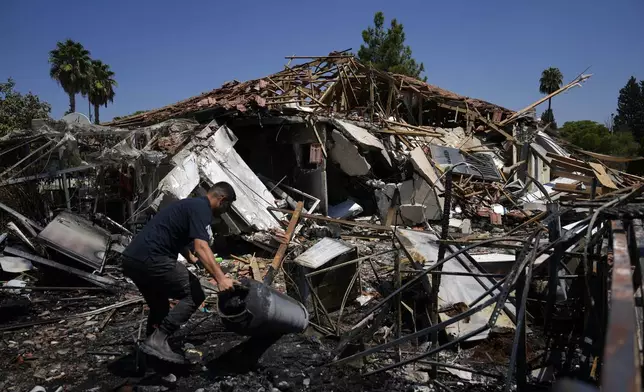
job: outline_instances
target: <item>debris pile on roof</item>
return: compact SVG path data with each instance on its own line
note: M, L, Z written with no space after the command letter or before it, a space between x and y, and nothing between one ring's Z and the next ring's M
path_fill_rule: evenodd
M300 301L310 312L307 336L289 336L269 346L251 339L233 348L242 339L224 331L216 311L216 286L203 269L192 266L209 298L176 339L197 366L170 384L181 390L261 389L300 390L317 389L362 390L471 390L503 385L506 389L548 386L564 375L611 390L626 390L624 372L640 387L639 342L641 263L644 178L619 170L625 161L566 147L531 117L533 105L515 112L481 100L464 97L408 77L375 70L342 53L336 52L294 66L291 60L283 71L254 81L225 83L222 87L178 103L99 126L40 122L37 129L16 131L1 140L0 219L6 230L2 237L0 312L12 316L2 319L4 367L16 374L0 384L1 390L18 390L38 384L77 390L116 389L123 384L164 388L169 381L126 377L112 369L119 364L130 377L145 370L135 349L146 309L132 284L120 272L119 254L150 217L174 200L201 195L215 182L229 181L238 196L229 213L213 219L213 230L219 235L213 246L226 272L237 278L263 280ZM241 357L254 358L254 373L223 374ZM569 88L589 78L585 74L565 87ZM82 367L64 360L73 353Z

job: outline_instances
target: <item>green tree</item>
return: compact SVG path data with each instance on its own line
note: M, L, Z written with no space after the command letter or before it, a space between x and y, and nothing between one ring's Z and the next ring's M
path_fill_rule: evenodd
M90 52L83 47L83 45L70 39L63 42L57 42L55 49L49 52L50 74L51 78L58 82L69 97L69 112L74 112L76 109L75 95L79 93L88 94L88 76L91 64L90 59Z
M545 70L541 74L539 90L542 94L548 95L558 90L562 86L563 80L563 76L559 69L555 67L550 67ZM551 111L551 97L548 101L548 111Z
M611 133L607 127L594 121L585 120L581 121L566 122L560 129L560 136L572 144L584 150L608 155L621 156L634 156L638 154L640 147L630 132Z
M99 124L99 107L103 105L107 107L108 102L112 102L115 95L114 88L118 85L114 78L115 74L111 70L109 65L99 60L92 60L89 79L88 98L89 102L94 106L94 118L95 124Z
M48 118L51 111L51 106L47 103L40 100L38 96L34 95L30 92L24 95L14 90L15 84L13 79L9 78L6 82L0 82L0 135L4 135L6 132L17 129L28 129L31 125L31 120L35 118Z
M614 126L617 131L631 131L637 139L641 141L644 136L644 80L639 85L635 77L631 77L625 86L620 90L618 99L617 110L617 114L614 118Z
M550 124L550 128L553 129L557 129L557 124L552 110L551 109L547 109L542 113L541 118L541 123L545 125L546 124Z
M412 57L412 52L410 47L405 44L405 35L403 25L398 23L396 19L392 19L389 28L385 30L384 25L385 20L383 12L377 12L374 16L374 25L362 31L362 38L365 43L361 45L357 54L359 59L362 63L371 65L380 70L406 75L419 78L424 69L424 63L418 64Z

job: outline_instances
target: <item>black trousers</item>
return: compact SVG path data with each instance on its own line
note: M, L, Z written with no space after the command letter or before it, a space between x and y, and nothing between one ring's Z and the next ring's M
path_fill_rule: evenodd
M146 331L147 335L151 334L157 327L168 334L176 332L182 324L185 324L206 298L198 278L188 271L186 267L175 259L164 257L150 257L143 261L123 257L123 270L125 275L133 281L141 293L150 309ZM179 301L171 310L169 306L169 298Z

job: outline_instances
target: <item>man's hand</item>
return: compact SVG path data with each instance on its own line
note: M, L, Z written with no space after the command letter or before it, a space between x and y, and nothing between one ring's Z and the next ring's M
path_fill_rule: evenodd
M219 289L219 292L223 292L228 291L233 289L234 281L234 280L226 276L224 276L217 280L217 284Z
M206 269L216 280L220 292L228 291L233 289L234 281L225 275L220 266L216 262L215 257L207 242L199 239L195 239L194 242L196 253Z

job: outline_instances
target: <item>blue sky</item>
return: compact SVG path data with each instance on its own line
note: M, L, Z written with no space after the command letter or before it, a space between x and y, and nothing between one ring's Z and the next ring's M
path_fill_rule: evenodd
M631 75L644 79L644 1L640 0L444 1L335 1L167 1L163 0L63 1L0 0L0 79L15 78L19 92L31 91L52 104L54 118L60 117L68 107L68 100L61 88L48 75L48 51L54 48L57 41L69 38L79 41L96 57L111 65L119 84L113 104L101 110L102 121L136 111L157 108L220 86L224 81L256 78L279 71L289 55L324 55L333 50L358 49L361 42L361 31L372 22L374 12L382 9L387 19L394 17L404 24L407 40L417 60L424 62L429 82L463 95L479 98L517 110L539 99L538 82L541 71L550 66L559 67L567 82L588 67L594 75L581 89L575 89L554 99L553 108L558 122L587 119L604 122L615 109L618 92ZM78 95L77 110L87 112L87 102Z

